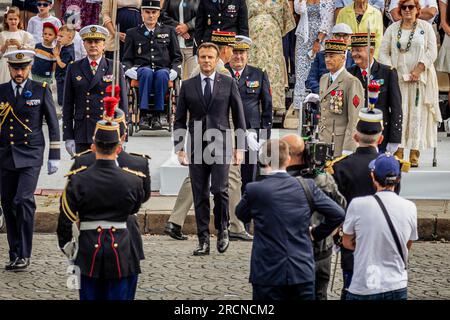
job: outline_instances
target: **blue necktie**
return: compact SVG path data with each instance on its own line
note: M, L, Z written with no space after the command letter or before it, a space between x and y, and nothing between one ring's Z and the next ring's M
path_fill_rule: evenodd
M212 97L211 90L211 86L210 81L211 79L207 77L207 78L203 79L207 82L206 83L204 90L204 96L206 104L209 105L210 102Z

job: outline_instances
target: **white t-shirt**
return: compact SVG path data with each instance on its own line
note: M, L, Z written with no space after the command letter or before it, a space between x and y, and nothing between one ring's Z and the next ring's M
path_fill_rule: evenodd
M438 3L437 5L437 0L419 0L419 5L420 3L421 8L428 8L433 7L439 10ZM388 11L390 12L394 9L398 7L398 0L391 0L391 2ZM429 24L433 22L435 17L431 18L433 19L428 20Z
M407 288L407 271L400 255L389 227L381 209L373 195L353 199L348 207L343 228L344 233L351 235L356 234L356 247L354 253L354 270L349 292L360 295L369 295ZM393 192L384 191L377 193L386 208L398 236L406 262L408 258L407 241L418 239L417 224L417 209L414 203L399 196Z
M48 17L43 19L36 15L31 18L30 19L28 23L27 30L28 32L32 34L36 43L42 43L43 41L42 37L43 31L43 25L45 22L49 22L53 24L59 28L62 26L61 21L57 18L51 15Z

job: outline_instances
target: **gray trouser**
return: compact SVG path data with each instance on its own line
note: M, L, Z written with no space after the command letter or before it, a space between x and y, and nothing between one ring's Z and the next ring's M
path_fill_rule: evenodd
M315 300L327 300L327 291L330 278L331 270L331 264L332 256L331 256L315 261Z

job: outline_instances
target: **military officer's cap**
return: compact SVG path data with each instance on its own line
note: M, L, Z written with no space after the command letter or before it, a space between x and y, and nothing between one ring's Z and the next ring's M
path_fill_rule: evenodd
M118 123L113 121L103 120L101 120L97 122L94 135L94 141L96 142L109 143L107 144L119 143L120 139L120 127Z
M351 46L354 47L366 47L368 44L368 33L356 33L351 36ZM375 46L375 33L371 33L370 38L370 44L371 46Z
M233 45L236 41L236 33L234 32L220 31L213 30L211 38L211 42L212 42L220 46L227 45Z
M105 28L101 26L97 25L90 25L81 29L79 33L83 41L84 40L106 40L106 39L109 35L109 31Z
M332 28L331 33L334 34L353 34L353 32L349 25L348 25L345 23L338 23Z
M344 54L347 50L347 44L345 41L337 39L330 39L325 41L325 53L329 53Z
M13 68L21 68L25 67L31 63L32 62L35 55L35 52L31 50L16 50L4 54L3 57L7 59L8 64Z
M143 0L142 2L141 9L148 9L161 10L160 1L161 0Z
M246 50L250 49L251 43L252 45L252 40L248 37L241 35L236 35L236 42L232 45L233 49L238 50Z
M357 131L364 134L373 135L382 132L383 128L383 115L382 111L376 108L370 110L367 108L363 108L359 113L359 120L356 127Z

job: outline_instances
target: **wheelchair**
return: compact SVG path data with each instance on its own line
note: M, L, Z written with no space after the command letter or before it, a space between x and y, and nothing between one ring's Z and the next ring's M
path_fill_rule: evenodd
M166 130L172 133L173 129L173 125L175 118L176 103L180 86L180 81L178 78L173 81L169 81L168 89L164 101L164 110L159 114L159 118L162 128L142 127L140 124L140 111L139 107L140 103L139 98L139 81L127 77L129 114L128 129L128 135L132 136L142 130L157 131L162 130ZM154 96L153 92L150 97L149 107L151 111L154 107Z

